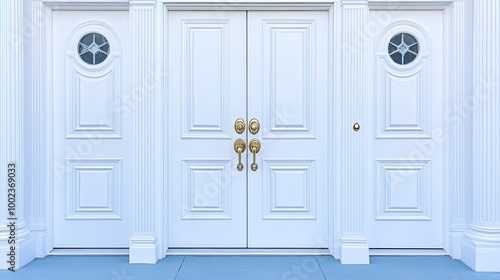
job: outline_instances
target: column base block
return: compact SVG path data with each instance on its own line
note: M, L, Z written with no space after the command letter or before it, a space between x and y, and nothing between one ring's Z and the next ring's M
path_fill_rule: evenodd
M461 261L467 265L472 269L477 272L500 272L500 243L487 243L471 240L467 238L463 238L461 245Z
M369 249L367 245L351 244L342 244L341 247L341 253L340 262L343 264L369 264Z
M155 264L158 260L156 244L155 239L151 237L144 237L142 238L132 238L132 240L129 252L129 263L134 264Z

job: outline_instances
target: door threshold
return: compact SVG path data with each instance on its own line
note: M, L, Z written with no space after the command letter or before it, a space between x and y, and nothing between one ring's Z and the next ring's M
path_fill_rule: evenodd
M442 249L370 249L368 253L372 256L388 256L392 255L397 256L437 256L448 255L448 253Z
M173 248L167 250L166 255L234 255L331 255L330 250L326 248L311 248L313 249L295 248L290 249L288 248L222 248Z
M129 248L55 248L47 255L81 255L79 256L86 255L129 255Z

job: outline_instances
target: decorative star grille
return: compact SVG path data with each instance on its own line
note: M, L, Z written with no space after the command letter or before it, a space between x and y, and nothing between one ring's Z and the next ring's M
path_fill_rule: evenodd
M419 48L417 40L412 35L405 33L399 33L390 40L388 49L389 55L393 61L399 64L404 65L408 64L415 60L418 55Z
M78 52L80 57L87 63L92 65L96 65L101 63L108 57L110 48L109 43L106 38L102 35L97 33L91 33L86 35L80 40L78 48Z

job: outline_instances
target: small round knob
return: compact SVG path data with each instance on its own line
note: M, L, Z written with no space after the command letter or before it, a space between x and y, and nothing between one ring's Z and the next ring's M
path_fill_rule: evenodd
M252 163L251 166L252 171L256 171L258 168L258 164L256 163Z
M356 122L353 126L353 130L356 132L359 131L360 127L360 125Z

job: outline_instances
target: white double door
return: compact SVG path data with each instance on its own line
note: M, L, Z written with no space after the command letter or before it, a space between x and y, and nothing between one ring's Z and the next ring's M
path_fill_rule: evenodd
M328 16L327 12L295 12L197 11L183 12L176 11L168 13L168 79L169 159L167 168L169 181L168 218L168 247L326 248L328 239L327 184L327 108L328 73L327 60ZM247 146L241 155L242 171L238 170L238 155L233 147L238 140ZM259 121L259 131L254 134L248 131L251 118ZM251 140L259 141L261 147L254 157L249 148ZM236 119L243 119L245 127L241 135L235 130ZM251 168L255 158L256 170Z

